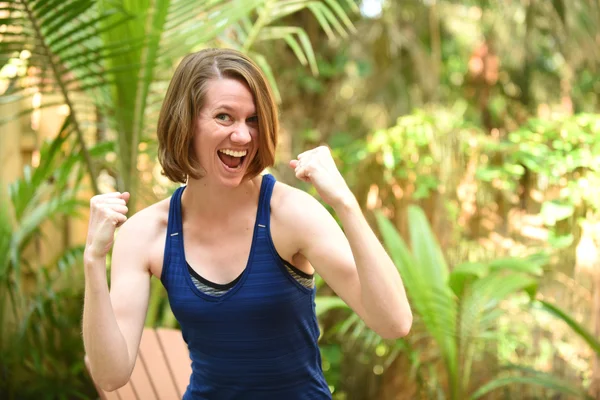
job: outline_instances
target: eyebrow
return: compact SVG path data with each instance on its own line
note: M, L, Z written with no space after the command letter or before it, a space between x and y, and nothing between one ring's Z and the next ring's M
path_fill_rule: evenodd
M237 111L234 107L227 104L219 104L213 109L216 110L224 110L232 112L236 112ZM253 113L251 113L251 116L256 116L257 114L256 110L255 109Z

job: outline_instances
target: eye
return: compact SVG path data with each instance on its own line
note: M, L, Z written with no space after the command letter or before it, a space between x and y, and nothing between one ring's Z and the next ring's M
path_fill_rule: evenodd
M254 124L258 124L258 118L257 116L253 116L247 119L248 124L249 123Z
M219 121L228 122L231 120L230 116L227 114L221 113L216 116L216 117Z

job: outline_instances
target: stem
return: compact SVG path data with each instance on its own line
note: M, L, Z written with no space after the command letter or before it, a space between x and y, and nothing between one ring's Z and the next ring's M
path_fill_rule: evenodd
M266 19L271 8L272 0L266 0L265 5L260 12L258 17L249 34L248 35L247 39L244 44L243 49L244 53L248 52L251 47L254 43L260 31L266 24Z
M84 140L83 133L79 124L73 104L69 96L69 93L61 77L58 65L54 61L51 50L46 43L40 29L32 12L26 1L23 1L22 3L34 30L51 68L66 104L69 108L72 121L78 142L79 142L86 166L89 172L92 188L95 194L99 194L99 189L97 185L96 176L94 169L92 160Z

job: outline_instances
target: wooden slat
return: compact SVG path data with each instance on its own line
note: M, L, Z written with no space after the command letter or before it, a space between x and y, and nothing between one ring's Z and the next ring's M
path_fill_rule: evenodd
M103 391L102 389L97 386L96 387L101 400L121 400L117 391L107 392Z
M149 376L144 363L142 360L138 350L138 356L131 376L130 381L139 399L144 400L158 400L154 387L150 380ZM144 329L143 335L146 335L149 329Z
M172 329L158 328L156 331L158 337L170 371L177 387L179 398L183 397L189 383L192 371L188 348L182 336L181 331Z
M120 388L115 392L117 392L120 399L121 400L143 400L143 398L137 396L131 384L131 382L128 382L127 384Z
M155 331L147 328L142 336L140 345L139 354L148 374L150 380L156 391L158 399L171 399L182 398L178 394L175 384L172 379Z

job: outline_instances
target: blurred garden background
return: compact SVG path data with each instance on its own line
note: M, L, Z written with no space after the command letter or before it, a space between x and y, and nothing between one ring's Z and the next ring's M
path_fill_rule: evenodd
M368 330L322 281L318 281L317 311L322 331L320 342L326 376L335 400L448 399L600 399L600 3L596 0L152 0L19 0L0 3L0 399L89 399L98 398L84 365L81 332L83 289L82 255L86 237L88 200L96 193L118 190L132 192L131 213L168 196L177 187L160 174L155 133L158 112L172 72L183 55L207 47L232 47L247 53L260 65L275 88L281 109L282 130L276 165L269 171L282 181L311 191L294 177L286 162L302 151L323 144L330 145L338 165L403 276L415 317L411 334L397 341L384 340ZM154 278L147 326L177 327L160 283Z

